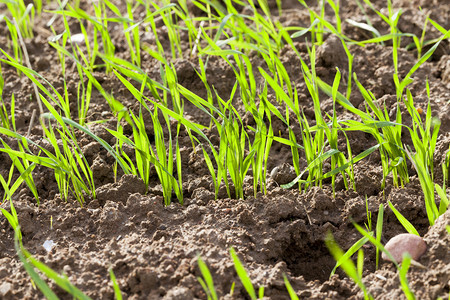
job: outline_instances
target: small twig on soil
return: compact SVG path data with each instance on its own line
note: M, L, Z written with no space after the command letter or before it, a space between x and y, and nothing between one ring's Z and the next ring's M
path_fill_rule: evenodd
M35 120L36 114L36 109L33 109L31 118L29 126L27 133L27 135L25 136L29 137L31 133L31 130L33 126Z
M303 207L304 207L307 218L310 225L314 225L313 224L307 211L306 205L300 200L300 196L299 195L298 200L301 204L302 202ZM312 198L314 198L315 195L317 193L315 192Z
M16 28L20 43L23 51L26 64L28 68L32 70L31 63L30 63L28 54L27 49L24 42L21 34L20 29L17 22L15 18L14 19L14 24ZM43 110L42 104L40 100L38 89L35 83L32 80L32 83L34 90L39 109L41 115L44 113Z
M426 269L428 268L418 262L412 259L411 260L411 265L412 265L418 268L422 269Z

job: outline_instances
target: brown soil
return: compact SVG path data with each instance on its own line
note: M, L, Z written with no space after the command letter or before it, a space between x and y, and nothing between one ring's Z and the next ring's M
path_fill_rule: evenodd
M114 295L108 269L112 267L125 299L207 299L197 279L200 275L196 256L201 255L211 271L217 292L221 299L246 299L246 293L237 276L228 251L233 246L245 265L255 286L264 286L267 299L289 299L283 280L284 273L301 299L362 299L363 295L357 286L340 271L328 278L335 262L324 244L324 235L331 231L341 248L347 249L361 237L352 224L352 220L361 225L367 224L365 197L375 221L380 203L385 207L383 242L405 231L387 205L388 199L415 226L428 244L428 251L419 261L425 268L412 267L408 274L409 282L418 299L447 299L450 288L450 237L444 226L450 223L450 212L445 213L434 227L429 227L422 190L414 171L410 169L411 181L403 188L394 188L389 180L385 191L381 190L382 171L379 154L375 153L355 166L356 190L345 190L342 181L337 181L335 198L329 181L322 188L314 187L304 192L278 187L294 178L290 148L274 142L269 159L269 171L280 166L269 178L268 194L253 195L251 176L246 182L244 200L228 199L222 189L218 200L214 200L214 190L207 167L184 132L181 143L185 203L165 207L155 171L151 175L149 192L145 193L145 184L137 177L126 175L114 182L112 159L98 143L86 136L80 135L80 145L94 172L98 198L94 200L88 199L82 208L73 198L66 202L61 199L52 171L42 167L35 168L34 177L40 197L40 206L25 186L13 196L23 235L25 248L56 271L64 273L77 287L94 299L112 299ZM443 41L431 59L416 72L411 88L417 107L426 108L427 101L425 79L430 81L432 112L442 122L435 158L435 178L442 183L442 161L450 142L450 49L448 41ZM362 84L395 116L395 89L393 81L392 50L391 46L369 45L364 48L353 46L349 48L354 56L354 70ZM42 294L33 287L15 252L13 231L5 218L0 219L0 299L42 299ZM35 37L26 41L32 67L59 89L63 89L59 63L55 50L47 42L50 33L44 25L51 15L45 13L36 22ZM445 28L450 28L450 4L445 0L401 0L394 3L394 7L403 9L400 30L420 36L425 16L429 16ZM13 67L1 65L5 83L3 97L8 109L12 93L16 100L16 124L18 132L25 134L28 130L32 111L38 108L32 87L26 76L19 77ZM392 263L383 262L375 271L375 248L367 243L365 249L364 282L375 299L405 298L401 289L397 272ZM347 69L347 58L340 45L331 35L317 51L317 76L332 84L336 65L342 70ZM282 59L299 92L300 104L311 123L314 118L312 103L301 75L300 63L291 49L282 49ZM221 60L210 58L207 73L209 82L224 98L228 97L235 81L232 69ZM206 96L204 85L195 73L198 63L196 57L174 60L179 83L201 96ZM135 100L115 77L99 72L94 75L105 88L127 107L136 108ZM296 1L283 1L284 13L278 20L285 26L307 26L310 17ZM100 94L94 93L89 113L89 122L110 118L109 107ZM370 135L358 132L348 134L354 156L376 144ZM399 51L399 73L404 77L416 60L417 52L403 49ZM354 1L341 1L341 19L365 20ZM113 145L113 137L103 128L116 128L113 120L91 126L91 130ZM73 110L76 116L76 93L78 74L68 64L68 89L73 95ZM155 80L159 80L159 66L147 55L143 55L143 69ZM359 40L370 38L365 32L343 22L344 34ZM206 124L210 121L186 101L186 115L197 122ZM128 53L118 30L115 39L117 56L127 58ZM7 178L11 161L3 152L0 156L0 174ZM367 13L375 27L383 34L389 29L367 8ZM363 99L354 85L351 101L356 108L364 109ZM32 126L30 139L45 146L39 126ZM5 23L0 22L0 47L6 48L8 33ZM322 95L322 107L325 112L332 110L332 100ZM287 136L288 130L284 124L274 122L274 131ZM302 55L307 56L306 43L300 39L295 43ZM65 292L50 283L61 299L72 299ZM251 57L254 66L263 65L263 59L256 54ZM52 240L56 245L48 253L43 246L46 240ZM427 39L440 36L428 25ZM205 132L214 143L220 139L212 132ZM350 116L342 109L337 109L342 119ZM79 26L72 21L73 34L79 32ZM381 9L386 1L373 1ZM234 294L230 296L230 287L236 282ZM14 147L13 141L5 137L4 141ZM5 202L1 207L9 209L9 203ZM412 42L405 38L403 47ZM307 164L302 156L300 164ZM0 4L0 13L6 8ZM405 134L404 142L410 144Z

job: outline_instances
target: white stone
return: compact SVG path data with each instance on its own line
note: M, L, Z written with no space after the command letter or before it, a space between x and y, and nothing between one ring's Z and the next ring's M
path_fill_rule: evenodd
M78 33L78 34L71 35L71 37L70 42L73 43L80 45L85 43L85 38L83 34L82 33Z

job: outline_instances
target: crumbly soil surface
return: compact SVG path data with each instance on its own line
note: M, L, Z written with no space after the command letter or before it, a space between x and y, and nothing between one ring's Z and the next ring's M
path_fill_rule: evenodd
M230 247L234 247L256 287L264 286L266 299L289 299L283 280L284 273L301 299L363 299L363 293L341 270L330 278L335 261L325 246L324 237L330 231L342 249L347 249L361 237L351 222L368 225L365 197L374 228L380 203L385 207L382 243L405 231L387 204L389 200L415 226L428 245L427 253L418 260L425 268L411 267L408 273L409 284L418 299L447 299L450 288L450 237L445 228L450 222L450 212L445 213L433 227L429 226L422 190L414 169L410 166L410 181L402 188L394 188L391 177L381 191L382 175L380 155L376 152L355 165L356 189L346 190L338 176L334 197L330 180L300 193L297 188L285 189L279 187L295 178L290 147L273 142L268 163L268 192L254 195L251 175L245 180L245 199L229 199L223 188L215 201L213 184L200 148L194 149L186 132L181 131L180 139L183 173L184 206L175 202L165 207L156 171L152 170L148 193L143 182L135 176L119 174L115 182L112 158L99 143L80 133L79 144L93 171L98 199L87 199L83 206L73 199L62 200L52 170L38 166L33 174L40 198L39 206L25 184L13 197L22 231L25 248L37 258L58 272L65 274L77 287L94 299L112 299L114 294L108 270L112 268L125 299L206 299L206 295L197 279L201 275L197 262L198 254L206 262L211 272L220 299L249 299L235 271L229 252ZM442 184L442 162L450 142L450 49L448 41L443 41L429 61L414 73L411 88L416 106L425 110L428 101L425 82L429 80L432 115L440 119L441 127L435 154L435 180ZM391 44L381 45L351 46L350 51L354 56L353 68L364 87L371 91L394 119L397 110ZM0 299L36 299L44 297L33 286L15 251L13 230L3 216L0 220ZM33 110L38 109L31 82L7 64L1 64L5 82L3 97L8 110L14 93L17 131L25 135L31 128L30 139L45 147L40 126L30 123ZM45 25L52 15L44 13L36 21L34 38L25 40L32 67L62 92L64 88L57 52L46 41L52 34ZM399 22L400 31L420 35L427 15L445 28L450 28L450 4L444 0L394 0L394 7L404 10ZM364 248L364 282L375 299L403 299L398 273L392 263L382 261L375 271L375 247L367 243ZM347 57L338 38L326 35L324 44L318 47L316 63L318 77L331 84L337 67L347 70ZM310 123L314 123L313 105L302 76L300 63L292 49L285 47L280 56L299 93L299 102ZM115 141L105 128L115 129L116 124L107 103L98 92L94 92L88 115L88 122L106 120L102 123L88 125L91 130L113 146ZM180 84L204 98L206 91L195 70L199 68L197 57L190 57L187 38L183 40L186 56L173 61ZM231 66L211 56L207 71L208 81L225 100L236 82ZM100 69L94 74L101 85L127 107L138 112L137 102L118 79ZM309 14L295 1L283 1L283 15L276 18L285 26L309 26ZM348 137L354 157L377 143L370 135L360 132L348 132ZM399 74L404 77L416 61L417 51L404 49L413 39L404 38L399 53ZM78 74L68 59L66 76L73 117L77 116L77 92ZM343 0L341 4L341 18L362 22L366 19L354 1ZM111 27L117 56L129 59L129 54L120 28ZM209 123L208 117L185 99L185 113L188 118L205 125ZM142 67L153 79L160 81L158 64L147 54L143 54ZM371 38L368 33L343 21L343 32L355 41ZM382 35L390 29L366 6L367 16ZM7 179L11 163L8 154L1 153L0 174ZM350 100L355 107L364 109L364 100L354 84ZM7 49L8 30L4 22L0 22L0 48ZM305 60L309 62L305 39L297 39L294 44ZM253 125L238 97L234 102L246 125ZM288 138L288 128L273 118L274 131ZM332 100L322 93L321 100L323 112L332 112ZM255 52L250 58L255 70L265 62ZM220 140L214 128L204 132L217 146ZM159 36L166 50L171 51L162 25ZM62 299L72 298L50 281L51 286ZM426 40L440 36L428 23ZM154 36L142 32L142 40L153 46ZM341 108L337 108L339 117L343 119L353 116ZM74 34L80 32L80 26L73 20L69 20ZM386 13L385 1L374 1L375 6ZM405 107L400 106L405 124L409 124ZM43 245L50 240L55 244L48 252ZM403 136L404 144L412 145L406 131ZM276 17L276 1L269 1ZM14 147L14 141L2 136L5 142ZM301 166L306 167L306 160L301 152ZM327 9L326 14L332 20L333 12ZM342 137L340 144L345 150L346 144ZM62 31L59 17L55 24ZM0 205L9 210L9 202ZM340 89L345 93L346 87L343 82ZM234 282L234 294L229 293ZM149 124L148 134L154 132Z

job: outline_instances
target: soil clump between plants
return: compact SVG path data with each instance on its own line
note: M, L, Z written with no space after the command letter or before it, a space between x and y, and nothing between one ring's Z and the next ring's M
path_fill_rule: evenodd
M268 164L269 171L279 167L269 178L268 194L253 195L252 178L248 177L244 187L246 200L229 199L222 188L218 200L214 200L214 187L205 163L201 158L201 148L194 150L186 133L180 140L182 154L184 205L174 203L165 208L160 185L153 169L148 194L143 182L135 176L123 174L115 184L112 167L113 159L100 144L81 134L79 140L83 152L92 167L98 196L95 200L88 199L82 208L75 200L63 201L60 197L53 173L44 167L36 167L34 176L41 200L38 206L26 186L12 197L18 214L25 248L51 268L66 275L78 288L94 299L113 299L114 295L108 269L112 268L125 299L206 299L206 295L197 279L201 275L197 263L198 254L206 262L211 272L218 295L223 299L246 299L246 293L236 274L229 252L230 246L235 248L255 286L264 286L267 299L289 299L283 279L285 273L300 299L362 299L363 295L357 286L340 271L329 279L335 261L324 244L324 236L330 231L342 249L347 249L361 237L352 224L352 220L362 226L367 222L366 197L372 220L376 220L380 203L385 203L382 243L405 230L387 205L388 199L415 226L428 245L427 253L419 260L425 269L412 267L408 274L409 285L419 299L448 298L450 287L450 237L445 227L450 221L450 212L445 213L434 227L429 227L422 190L414 170L410 169L411 180L402 188L394 188L389 178L385 190L381 190L382 172L379 154L373 154L355 165L356 190L345 190L342 180L336 182L336 194L334 198L330 181L325 181L322 188L313 187L305 192L279 187L295 178L290 147L273 142ZM415 73L411 89L417 106L426 109L427 100L425 80L430 82L432 113L442 121L435 156L435 178L442 180L442 159L450 144L450 49L448 41L443 41L432 58ZM392 48L388 45L350 46L359 81L376 96L380 105L384 104L393 119L396 112L396 93L393 81ZM0 299L36 299L42 296L32 285L15 252L13 231L5 218L0 218ZM365 247L364 282L376 299L392 299L403 295L396 270L391 262L383 262L375 272L375 247L368 243ZM19 77L13 67L1 65L5 83L3 98L6 102L14 92L16 103L16 123L18 132L27 133L33 109L37 109L31 84L25 76ZM401 21L404 32L422 33L417 16L419 6L444 28L450 27L448 15L450 7L445 1L403 1L395 1L395 7L404 11ZM48 45L47 37L38 31L34 38L26 41L32 67L58 88L63 88L55 50ZM348 62L339 41L329 36L317 51L317 76L331 85L335 75L335 66L345 71ZM307 118L313 123L314 109L301 73L301 66L293 50L282 49L281 58L299 93L300 104ZM207 74L210 85L215 87L219 95L229 96L235 80L231 67L212 56L208 64ZM198 67L197 58L174 60L179 83L202 97L206 95L205 87L194 70ZM121 102L130 109L138 109L134 99L117 78L96 72L96 79ZM296 1L283 1L284 11L279 20L285 26L309 26L309 16ZM112 119L108 104L97 92L91 101L89 121ZM360 132L349 132L348 136L354 157L377 143L370 135ZM399 53L399 74L404 77L416 61L417 52L401 49ZM363 20L355 2L341 0L341 19ZM115 128L114 120L92 126L91 130L113 146L115 140L104 128ZM197 123L207 124L210 120L186 100L185 113ZM155 80L159 75L159 68L149 56L143 54L143 69ZM68 69L68 88L76 102L77 69ZM0 172L6 179L12 163L6 153L0 153ZM344 24L344 33L355 40L367 39L366 33ZM364 110L363 99L354 85L350 101L355 107ZM40 126L32 126L30 140L43 144ZM288 127L274 119L273 131L288 137ZM321 94L323 112L332 112L332 100ZM6 45L7 29L5 23L0 23L0 45ZM368 11L374 26L388 32L389 28ZM306 41L299 40L295 42L302 55L307 56ZM72 298L50 282L49 284L63 300ZM213 128L207 135L213 143L221 139ZM253 66L263 65L263 59L254 54L251 59ZM243 105L236 104L244 122L252 122L246 117ZM55 244L49 253L42 245L51 239ZM42 20L37 19L37 28L44 27L47 14L43 14ZM116 55L126 57L128 52L118 47ZM344 118L351 115L338 107L339 116ZM228 295L233 283L237 284L233 296ZM400 107L407 126L406 109ZM373 1L379 9L384 1ZM306 168L306 160L301 157L301 166ZM346 148L343 138L338 147ZM117 37L116 43L122 43L123 37ZM9 202L1 205L9 211ZM13 140L4 140L13 146ZM76 32L77 25L71 24Z

